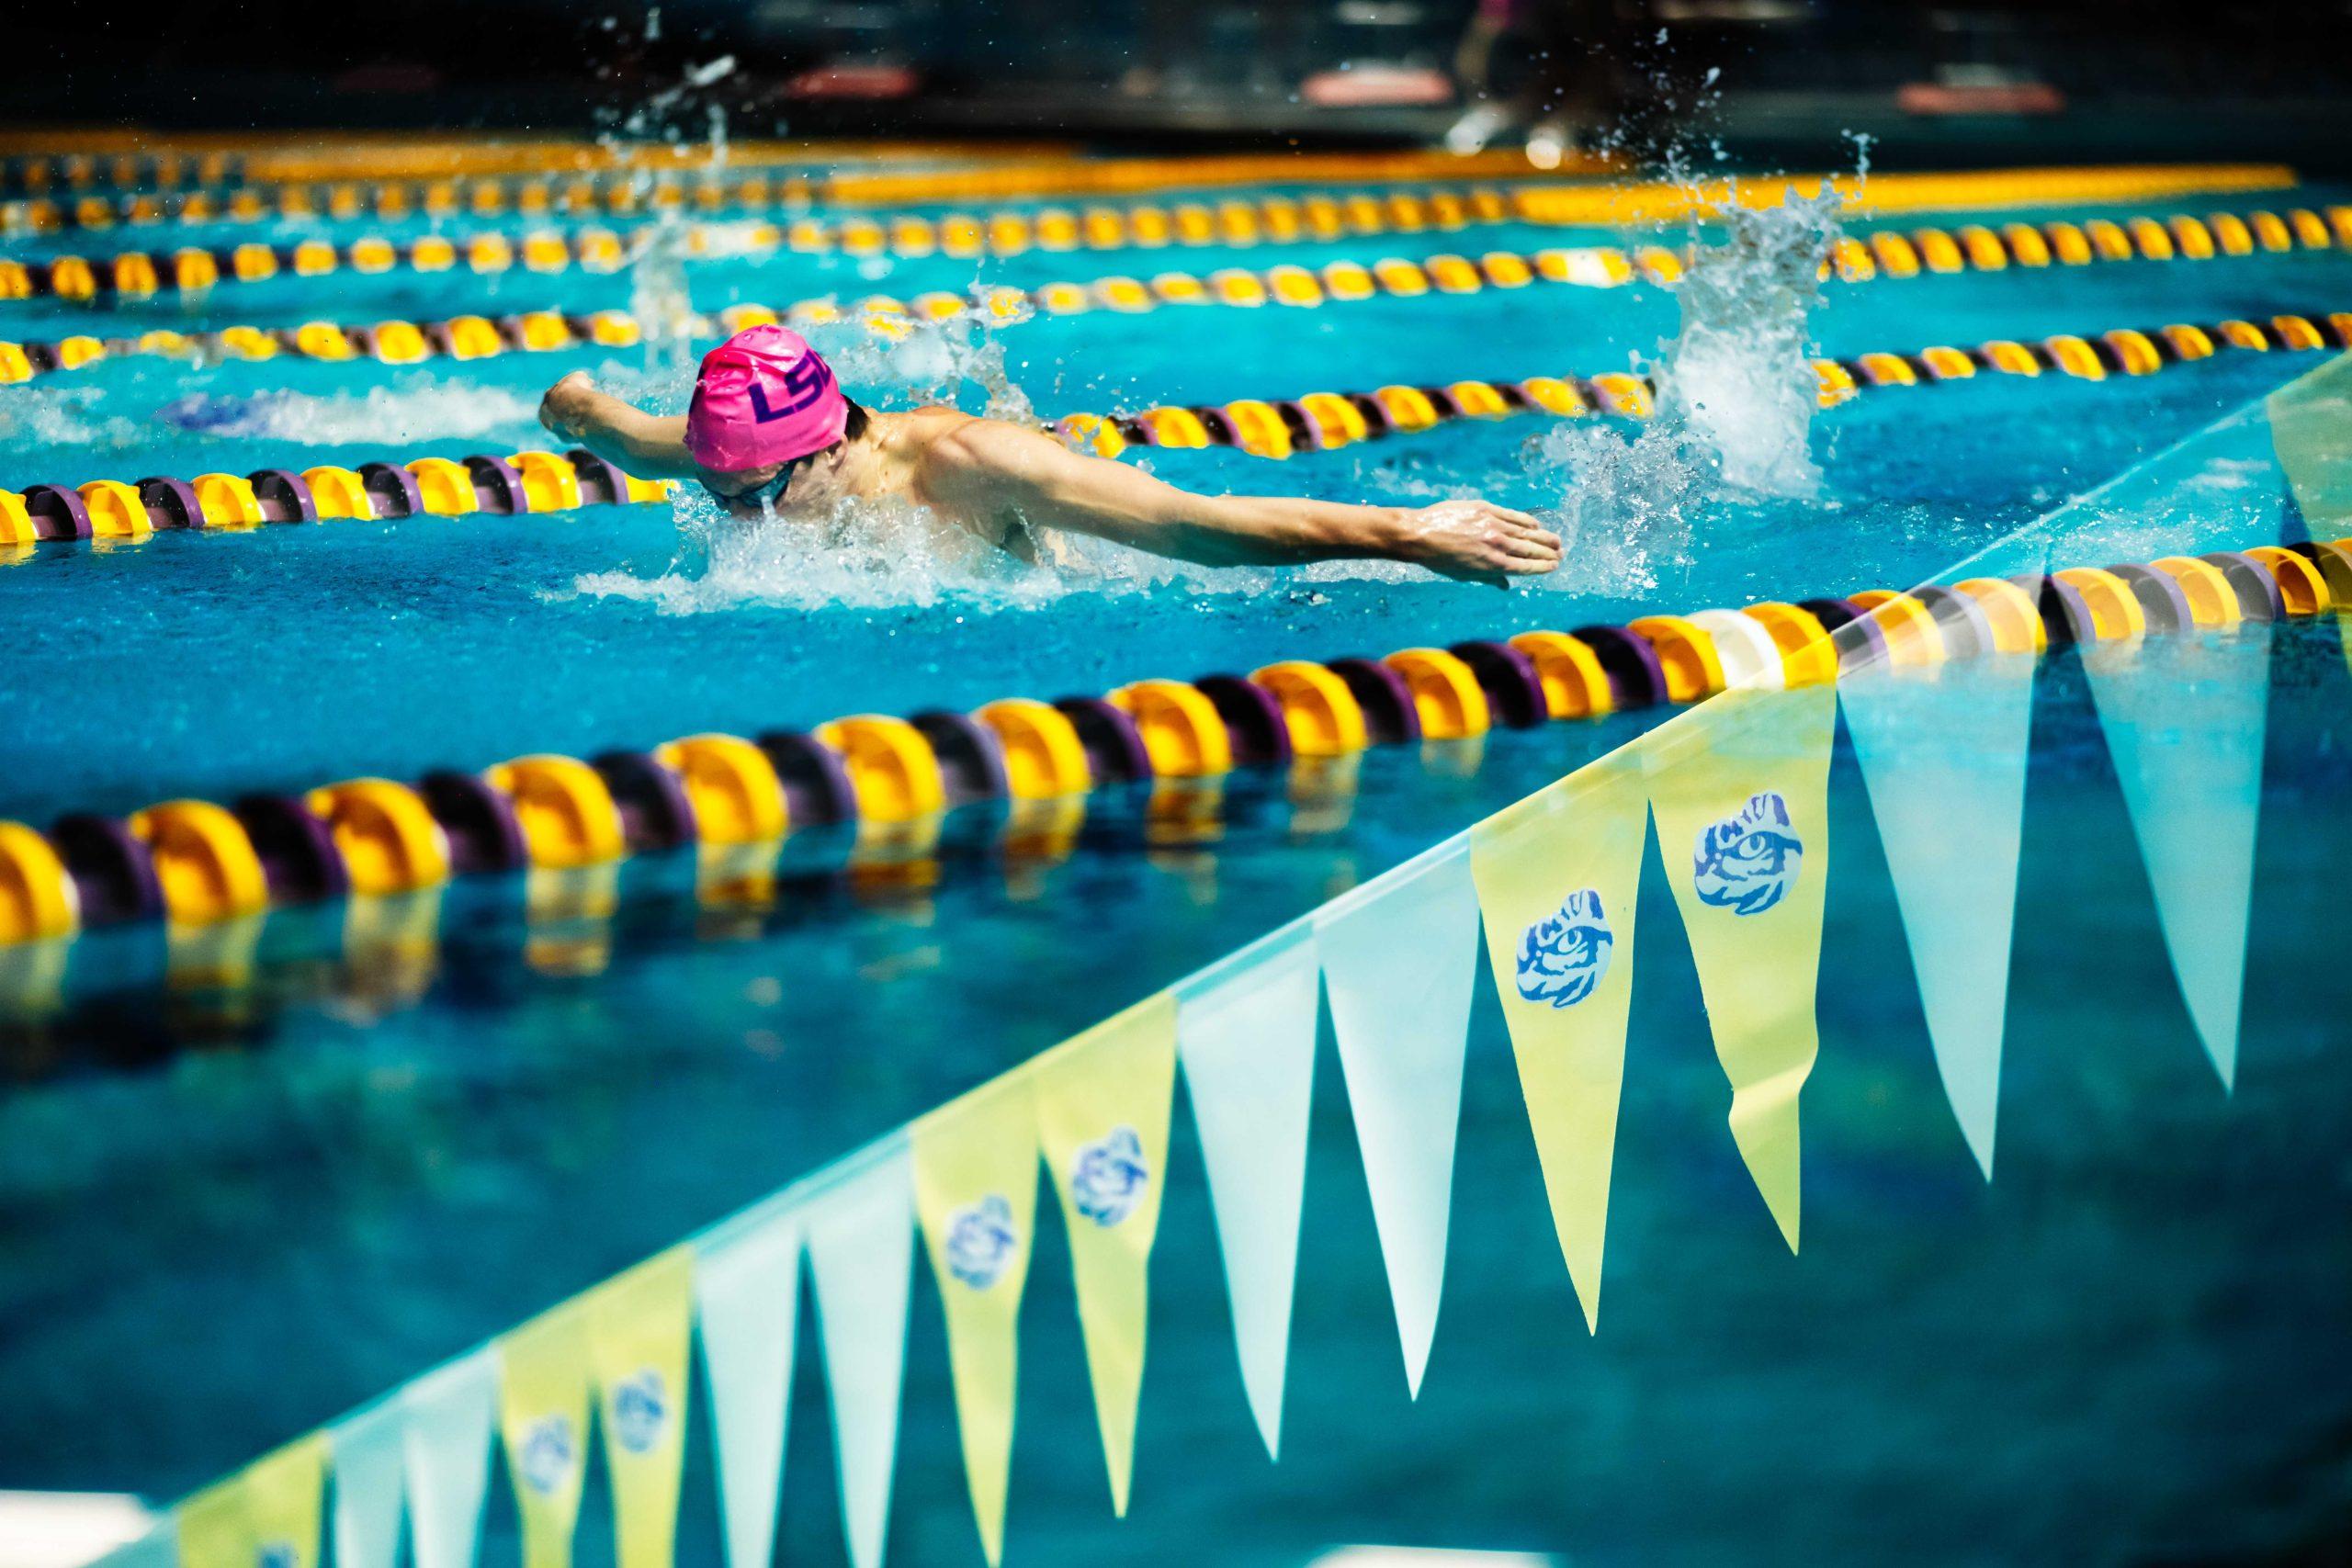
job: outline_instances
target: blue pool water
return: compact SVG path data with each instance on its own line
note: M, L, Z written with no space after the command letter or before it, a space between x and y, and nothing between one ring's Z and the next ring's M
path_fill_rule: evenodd
M1027 1303L1008 1560L1295 1564L1351 1540L1544 1550L1578 1562L2209 1560L2314 1550L2346 1532L2346 1270L2342 950L2347 673L2333 625L2278 636L2241 1074L2225 1097L2184 1017L2077 663L2061 653L2041 673L1996 1183L1978 1179L1938 1087L1867 798L1841 742L1834 776L1821 1067L1807 1092L1806 1248L1785 1253L1721 1132L1725 1090L1655 860L1647 875L1601 1334L1588 1339L1558 1260L1499 1021L1483 987L1472 1032L1446 1310L1421 1400L1408 1404L1336 1064L1323 1043L1283 1461L1267 1465L1242 1403L1196 1145L1178 1115L1131 1518L1109 1517L1058 1231L1045 1227ZM162 984L168 939L151 930L85 937L52 1009L7 1020L0 1187L0 1485L183 1493L946 1099L1639 733L1632 716L1365 756L1344 829L1316 820L1273 777L1236 776L1216 842L1146 847L1133 795L1104 791L1067 864L1008 869L967 854L931 890L810 886L763 916L699 909L681 861L631 863L609 923L531 922L512 883L453 886L429 957L368 967L348 957L340 908L272 915L245 985ZM2185 439L2190 450L2077 523L2086 563L2268 541L2285 523L2276 485L2230 488L2258 426L2215 424L2317 357L2241 355L2107 384L1994 379L1868 395L1815 422L1819 496L1762 499L1690 481L1662 519L1590 499L1688 477L1602 424L1534 457L1544 424L1463 425L1280 466L1223 452L1152 455L1177 482L1399 500L1471 485L1511 505L1585 505L1571 568L1510 594L1365 572L1052 585L905 568L814 588L796 558L682 536L660 507L160 536L130 549L45 547L0 574L20 673L0 715L0 814L21 818L604 747L1110 685L1680 609L1917 582ZM1031 321L1003 335L1007 372L1042 412L1621 367L1674 333L1674 303L1657 290L1536 289L1454 299ZM594 355L517 355L421 368L120 363L0 392L1 484L536 446L537 388ZM1831 354L2341 307L2344 258L2294 255L1833 287L1813 326ZM931 1286L919 1273L892 1561L977 1562ZM219 292L210 319L275 321L622 302L626 279L284 280ZM840 1561L821 1380L804 1363L796 1383L780 1561ZM912 263L870 281L845 262L696 269L696 303L967 283L969 264ZM1509 229L1165 260L1187 267L1563 243L1593 236ZM702 1431L691 1452L681 1561L718 1561ZM1153 259L1075 254L991 265L1011 282L1148 270ZM0 335L59 335L55 307L7 305ZM498 1496L485 1562L514 1561L512 1505ZM204 434L164 423L190 397L232 423ZM593 945L601 974L565 975L547 942ZM582 1561L609 1557L593 1481ZM630 356L611 374L675 400Z

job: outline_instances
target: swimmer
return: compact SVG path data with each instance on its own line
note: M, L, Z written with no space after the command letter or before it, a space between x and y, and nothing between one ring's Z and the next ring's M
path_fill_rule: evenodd
M1355 505L1304 499L1194 495L1122 463L1073 452L1044 432L935 406L901 413L868 412L843 394L830 366L797 333L768 324L741 331L703 358L688 413L659 418L597 389L584 372L568 374L545 393L538 415L545 428L639 477L695 481L727 512L741 518L826 518L842 500L911 502L1032 564L1055 535L1088 535L1173 558L1210 566L1284 565L1340 558L1388 558L1418 565L1447 577L1507 586L1509 576L1550 573L1561 561L1561 540L1533 517L1482 501L1451 501L1416 509Z

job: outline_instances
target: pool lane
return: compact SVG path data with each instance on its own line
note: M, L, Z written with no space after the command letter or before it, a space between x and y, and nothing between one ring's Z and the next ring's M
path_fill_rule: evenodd
M2019 897L2026 912L2006 1059L1999 1180L1984 1185L1950 1121L1917 1010L1862 784L1842 751L1833 769L1821 1064L1807 1089L1807 1245L1798 1259L1781 1247L1723 1131L1724 1086L1658 867L1649 867L1611 1211L1610 1314L1589 1339L1559 1265L1500 1022L1484 988L1471 1032L1445 1308L1422 1397L1408 1403L1337 1065L1321 1047L1283 1464L1266 1464L1234 1375L1229 1315L1190 1120L1180 1112L1154 1273L1152 1340L1132 1517L1110 1517L1057 1222L1043 1223L1027 1304L1009 1547L1023 1562L1197 1562L1202 1539L1238 1542L1228 1560L1277 1568L1346 1539L1420 1540L1636 1562L1782 1559L1781 1540L1931 1563L2051 1559L2191 1542L2222 1557L2327 1528L2345 1390L2310 1369L2352 1326L2339 1289L2352 1232L2307 1193L2334 1179L2346 1105L2331 992L2311 980L2341 942L2346 673L2335 647L2305 628L2280 638L2240 1081L2223 1097L2178 1006L2081 678L2062 657L2042 676ZM181 1493L968 1086L1483 810L1500 805L1619 736L1558 727L1496 739L1488 771L1464 782L1377 753L1360 835L1345 845L1238 843L1203 900L1196 862L1088 859L1044 899L957 883L921 908L690 945L636 947L594 987L537 976L504 956L514 923L479 915L432 999L377 1022L358 1009L303 1009L149 1071L71 1075L0 1099L0 1309L17 1328L0 1346L10 1484ZM969 1552L969 1526L934 1297L919 1282L893 1534L922 1560ZM837 1561L830 1424L811 1333L795 1389L783 1545L794 1561ZM695 1417L682 1558L715 1560L707 1427ZM502 1500L487 1521L487 1562L512 1561L515 1524ZM607 1526L592 1499L580 1550L602 1563ZM2097 983L2052 953L2099 953Z
M28 668L77 671L72 701L39 694L0 711L0 748L12 759L0 813L40 822L63 809L129 810L165 796L302 789L345 776L481 766L537 750L587 753L700 731L803 728L845 713L974 705L1004 695L1098 693L1143 676L1245 671L1281 658L1332 658L1676 609L1908 583L2285 378L2288 356L2244 355L2129 382L1959 383L1860 400L1814 423L1826 486L1814 502L1770 502L1710 489L1668 451L1597 423L1540 431L1526 423L1453 427L1279 466L1228 451L1150 454L1156 472L1204 488L1291 489L1333 499L1423 502L1474 487L1508 504L1561 510L1576 536L1566 570L1508 594L1399 571L1206 572L1060 589L1017 572L970 574L881 557L842 561L795 536L723 535L715 547L680 535L663 507L600 508L548 516L350 522L232 535L160 534L133 548L43 546L0 573L0 620L22 627ZM133 427L140 462L193 472L233 465L234 442L161 446ZM2273 536L2274 497L2212 517L2212 548ZM502 449L484 436L423 444L434 451ZM503 439L524 441L528 402L517 397ZM320 462L381 451L343 446L315 451Z

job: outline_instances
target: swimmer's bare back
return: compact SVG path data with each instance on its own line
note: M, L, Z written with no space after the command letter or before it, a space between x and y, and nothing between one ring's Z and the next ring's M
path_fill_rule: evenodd
M705 469L685 451L681 420L657 418L601 391L576 371L548 390L540 412L547 427L641 475L694 479L729 509L753 498L780 518L825 515L844 498L907 500L1026 559L1035 559L1040 535L1080 534L1207 566L1275 566L1341 558L1396 558L1453 578L1506 585L1510 576L1546 574L1559 565L1562 542L1536 518L1476 498L1417 508L1358 505L1302 498L1195 495L1130 465L1072 451L1042 431L941 407L865 415L857 434L788 463L734 471Z

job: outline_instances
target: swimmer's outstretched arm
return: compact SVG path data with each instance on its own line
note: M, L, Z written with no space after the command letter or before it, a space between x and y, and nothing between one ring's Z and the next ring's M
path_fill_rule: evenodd
M1561 540L1532 516L1482 501L1453 501L1417 509L1345 504L1304 499L1193 495L1125 464L1072 452L1048 435L996 421L974 421L941 438L922 475L926 501L964 515L1014 514L1033 525L1082 533L1175 558L1213 566L1291 564L1334 558L1390 558L1416 564L1446 576L1502 585L1510 575L1547 574L1560 564Z
M585 372L575 371L562 378L544 394L538 416L543 426L560 438L579 442L599 457L635 476L645 479L693 479L699 471L684 446L685 417L651 415L595 388Z

